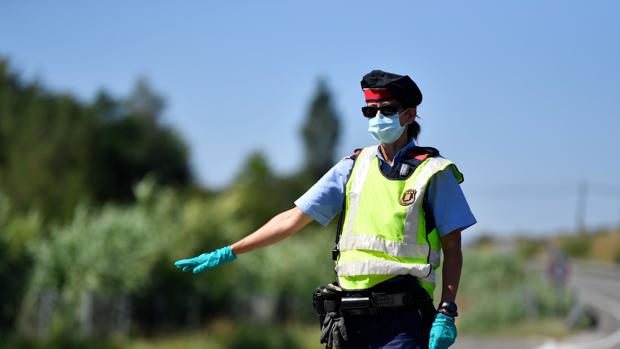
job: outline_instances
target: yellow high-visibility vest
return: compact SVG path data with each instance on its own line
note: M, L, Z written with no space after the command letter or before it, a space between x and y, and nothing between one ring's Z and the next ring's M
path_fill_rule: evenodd
M426 189L433 175L450 167L459 183L463 181L463 176L452 162L440 157L429 157L419 164L407 179L388 179L382 173L377 155L378 147L372 146L363 149L357 158L346 186L344 220L339 245L340 254L336 264L336 271L340 286L348 290L359 290L366 289L398 275L414 275L432 298L435 285L435 270L439 267L441 259L441 244L439 234L436 228L427 233L425 214L423 204Z

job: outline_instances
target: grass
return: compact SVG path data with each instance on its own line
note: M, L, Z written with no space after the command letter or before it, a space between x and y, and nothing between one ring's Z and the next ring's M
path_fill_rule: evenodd
M192 332L168 334L160 336L146 337L114 338L103 339L77 340L68 341L59 339L39 342L15 338L0 338L0 349L154 349L319 349L324 347L319 342L319 330L318 325L257 325L243 324L237 325L230 321L224 320L219 320L203 330L197 330Z
M563 319L555 318L548 318L530 321L519 322L509 327L504 327L499 329L491 335L495 337L515 338L515 339L527 337L538 337L553 338L557 340L564 338L572 333L567 327Z
M322 347L319 343L319 331L318 326L302 325L277 326L251 325L247 324L236 326L231 323L219 322L207 330L161 337L132 339L122 344L122 348L131 349L257 349L261 348L284 349L294 348L299 349L317 349Z

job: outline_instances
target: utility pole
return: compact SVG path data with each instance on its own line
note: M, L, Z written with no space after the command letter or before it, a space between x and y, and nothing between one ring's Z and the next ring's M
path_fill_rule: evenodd
M584 179L579 185L578 190L577 204L576 217L576 226L578 234L582 234L582 235L586 233L585 222L586 205L587 195L588 185L587 187L587 183Z

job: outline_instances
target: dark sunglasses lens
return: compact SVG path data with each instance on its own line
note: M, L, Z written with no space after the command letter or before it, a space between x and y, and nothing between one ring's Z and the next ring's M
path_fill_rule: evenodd
M366 107L362 107L362 112L365 117L370 118L376 116L378 109L377 107L371 106L364 106Z
M398 105L387 105L380 107L381 113L385 116L391 116L397 113L398 109Z

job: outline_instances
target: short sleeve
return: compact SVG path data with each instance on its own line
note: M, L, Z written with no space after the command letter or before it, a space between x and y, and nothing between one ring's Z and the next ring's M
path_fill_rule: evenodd
M472 213L462 190L451 167L437 173L432 177L428 187L426 196L427 204L433 215L440 236L444 236L458 229L463 230L475 224L476 220Z
M325 227L342 209L345 196L346 186L354 161L350 158L345 158L336 164L305 193L295 201L295 205L307 215Z

